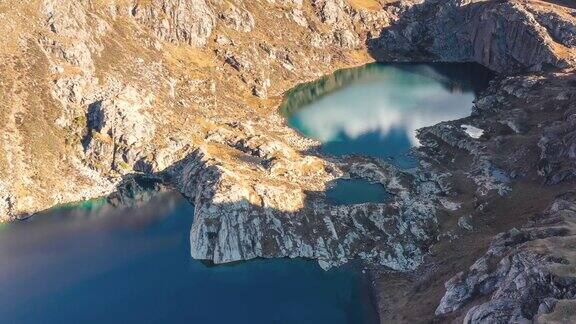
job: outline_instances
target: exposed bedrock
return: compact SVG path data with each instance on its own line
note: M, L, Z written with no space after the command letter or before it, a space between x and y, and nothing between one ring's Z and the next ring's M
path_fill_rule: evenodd
M441 177L431 174L409 174L375 161L357 160L332 166L343 172L345 177L362 178L385 187L394 196L389 203L370 203L346 206L333 206L326 203L322 191L304 191L297 187L288 188L279 184L252 180L247 173L233 173L209 158L206 153L199 150L168 170L170 178L195 205L195 218L190 237L193 257L223 263L262 257L300 257L318 259L324 268L344 263L351 259L364 259L397 270L410 270L419 265L428 245L434 240L437 226L434 214L439 205L438 196L446 192Z
M477 183L479 193L485 193L495 188L500 194L505 194L509 189L509 184L517 179L535 176L538 182L548 186L569 181L576 175L574 148L574 103L576 99L576 78L572 70L567 71L505 77L492 82L489 89L476 100L472 116L458 121L446 122L419 130L419 136L424 146L422 150L424 154L432 159L444 162L452 156L462 151L472 160L462 170ZM482 131L482 136L475 138L466 133L465 126L469 124Z
M505 1L462 0L458 1L424 1L407 9L389 28L385 28L378 37L369 41L369 47L378 59L409 61L434 60L452 62L477 62L495 71L509 73L568 67L574 64L575 54L570 48L574 46L576 31L573 13L568 9L551 12L550 6L543 2L533 1Z
M0 3L3 30L0 72L2 138L0 160L0 217L3 221L24 216L57 204L93 198L109 193L126 174L136 171L152 173L159 172L205 144L211 146L209 135L214 129L226 130L231 119L244 124L257 120L266 133L277 133L281 145L307 149L291 142L294 136L273 113L280 95L295 84L321 76L337 68L366 63L371 57L352 49L361 50L366 31L384 25L388 18L388 12L381 8L352 7L346 1L232 2L196 0L70 1L41 0L25 2L11 0ZM239 160L231 163L230 169L247 162ZM68 175L64 180L59 176L63 171Z
M128 87L120 90L118 94L95 102L90 105L87 114L87 131L83 141L86 156L96 169L112 169L129 171L140 159L144 159L147 152L143 148L151 139L155 132L155 126L146 111L152 105L153 95L140 93L134 88Z
M104 196L114 191L143 200L147 194L132 191L131 180L134 174L151 176L182 192L196 207L190 238L192 257L222 263L261 257L300 257L317 259L325 269L358 258L395 270L410 271L425 262L430 246L441 240L449 240L482 229L477 223L493 201L502 201L514 193L520 180L553 193L572 184L576 176L576 80L574 69L576 54L576 7L568 0L541 1L421 0L390 1L322 0L260 1L180 0L38 1L0 0L0 128L0 221L15 219L58 204ZM283 93L299 83L316 79L337 69L375 61L408 61L476 62L500 73L488 90L478 96L472 117L420 129L422 165L417 171L403 171L377 160L356 157L336 158L316 154L317 142L302 138L275 113ZM483 257L471 267L448 282L442 301L434 300L440 318L463 315L468 322L527 320L561 320L574 305L573 254L574 209L572 196L560 196L545 215L524 228L499 235ZM381 185L392 195L388 202L334 207L326 202L325 191L340 178L357 178ZM462 209L470 208L451 225L440 223ZM511 221L521 216L513 212L507 216Z
M171 42L184 43L197 47L205 46L209 39L215 26L216 20L215 13L205 0L161 0L141 1L133 0L131 5L128 9L130 13L137 21L150 28L160 39Z
M436 212L453 205L442 198L450 193L440 189L441 185L423 177L424 171L409 175L397 170L384 176L387 191L398 192L398 188L390 187L390 181L399 175L413 179L403 183L404 187L390 203L332 207L326 204L322 196L323 186L307 190L304 184L294 187L276 182L272 185L265 184L265 180L276 176L276 167L264 162L267 175L255 182L242 172L235 172L223 165L227 172L211 173L217 177L208 188L202 185L192 185L201 195L194 194L191 188L183 191L197 203L196 219L191 234L193 257L211 260L218 263L261 257L287 256L317 258L324 264L338 264L353 258L368 259L397 270L411 270L420 263L427 247L437 239ZM428 46L422 57L453 61L476 61L502 72L514 72L555 68L569 66L571 57L564 57L555 51L556 44L546 29L540 29L529 10L537 10L521 3L467 3L451 1L440 1L404 8L390 28L384 28L377 44L382 44L382 57L400 58L413 51ZM512 160L521 158L522 150L505 155L500 154L502 142L471 138L458 124L444 123L421 131L420 136L429 160L451 156L451 151L443 151L442 146L465 151L473 161L464 172L475 183L478 196L485 196L492 191L504 197L510 190L511 181L527 172L525 164L515 166ZM526 76L503 80L479 100L476 111L486 111L485 130L487 123L497 122L488 115L490 109L500 109L507 126L519 132L526 131L522 121L522 112L509 107L505 101L517 99L517 103L530 101L535 94L540 76ZM253 140L239 138L222 140L217 132L207 139L216 140L274 164L279 160L285 162L286 169L297 170L302 169L288 162L291 158L279 159L275 149L271 160ZM406 21L416 24L426 24L430 30L417 32L422 39L408 41L396 39L389 45L385 42L387 34L406 33L411 28L403 25ZM340 176L365 176L347 174L347 161L335 162L335 166L326 166L333 171L324 178L329 181ZM330 18L333 13L322 12L328 5L318 6L321 18L331 23L339 20ZM190 188L190 176L176 176L179 186ZM462 42L450 44L448 38L425 38L442 36L456 33ZM395 44L407 44L406 52L396 52ZM462 22L473 22L468 28L462 31ZM374 167L391 170L389 166L377 163ZM536 140L530 140L531 147L537 149ZM431 12L438 16L429 17Z
M512 190L540 190L559 198L548 203L551 207L519 230L513 229L495 237L487 252L467 270L458 274L445 284L446 291L435 312L440 318L461 318L467 323L504 323L530 321L547 321L570 322L574 320L567 310L573 307L576 289L571 248L573 244L575 214L573 193L564 194L572 182L576 170L571 150L574 142L572 118L576 94L576 77L571 69L560 72L502 77L492 83L489 89L477 99L472 117L443 123L420 130L419 136L424 145L421 151L425 157L476 184L473 208L463 221L459 221L463 229L475 228L486 216L487 200L482 198L494 189L501 195L507 195ZM481 136L473 136L465 128L470 125L483 131ZM503 215L509 223L522 216L513 212ZM529 205L533 202L521 201L515 204ZM502 204L514 204L503 197ZM520 180L523 185L514 187Z
M467 306L464 323L507 323L533 320L545 322L555 320L565 323L572 322L576 319L573 312L565 312L564 307L574 307L576 295L575 255L573 248L576 241L576 206L572 197L557 199L544 214L521 229L514 229L496 236L487 252L471 266L469 270L458 274L445 284L447 291L435 312L439 315L454 311Z

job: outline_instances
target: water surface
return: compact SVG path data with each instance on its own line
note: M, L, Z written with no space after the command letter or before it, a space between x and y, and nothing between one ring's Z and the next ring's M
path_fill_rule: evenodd
M328 189L326 192L326 196L329 202L335 205L343 205L358 204L370 202L385 202L390 196L381 184L373 184L366 181L355 179L338 179L332 188Z
M189 232L192 220L193 207L178 195L164 194L145 204L132 208L115 208L103 200L87 204L52 210L26 221L10 223L0 226L0 318L2 323L349 323L365 323L374 321L368 290L360 274L350 267L326 272L320 269L316 262L303 260L260 260L221 266L211 266L190 258Z
M416 167L419 161L411 154L411 149L418 146L417 129L450 120L462 118L469 115L476 95L486 87L492 75L489 71L476 64L386 64L374 63L362 67L342 70L313 82L300 85L287 93L280 110L286 118L288 124L305 136L319 140L321 152L334 156L353 155L369 156L387 160L391 163L405 169ZM325 192L328 200L334 204L357 204L367 202L384 202L388 197L381 186L357 180L338 180L334 187Z
M317 139L322 143L321 150L325 153L338 156L352 154L370 156L392 160L396 164L402 167L413 167L416 161L409 156L410 149L419 145L415 130L420 128L433 125L443 121L458 119L470 114L476 94L485 88L492 75L489 71L476 64L386 64L374 63L362 67L338 71L317 81L301 85L287 93L280 111L287 117L288 124L306 136Z

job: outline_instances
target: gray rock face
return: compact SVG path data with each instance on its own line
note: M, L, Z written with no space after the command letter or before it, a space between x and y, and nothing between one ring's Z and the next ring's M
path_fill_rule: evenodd
M447 156L451 153L443 152L446 148L462 150L466 152L473 158L473 162L469 165L468 176L477 184L477 192L481 195L485 195L494 190L504 197L510 190L509 185L510 180L508 175L494 163L490 154L488 154L488 149L482 142L467 135L463 128L451 123L441 123L436 125L419 130L418 137L423 145L426 152L434 151L430 155L432 158L440 156Z
M471 16L470 23L463 25L468 27L464 34L466 38L471 41L470 47L464 49L467 53L460 52L464 60L468 54L471 59L497 71L510 71L526 67L530 69L540 69L543 65L566 66L554 53L551 49L551 40L545 29L541 27L534 17L519 3L507 2L497 3L470 3L459 13ZM437 34L444 36L435 40L435 48L441 48L448 39L439 29ZM454 45L453 50L457 47L463 48L460 42ZM457 17L450 17L446 19L452 19Z
M528 3L517 1L428 1L420 5L415 5L406 10L390 28L385 28L380 37L373 41L373 50L377 56L388 57L404 57L412 59L432 59L451 62L459 62L474 61L500 72L510 73L525 70L540 70L547 67L566 67L575 60L573 56L561 57L554 51L555 43L554 38L570 47L575 25L574 20L555 18L538 12Z
M558 13L554 12L546 11L535 11L534 14L538 19L539 23L547 29L553 39L568 47L572 47L576 46L576 27L573 22L574 18L573 16L562 15Z
M360 40L357 35L357 34L347 29L338 29L334 34L334 39L337 44L343 48L356 49L360 47Z
M573 108L568 110L564 121L559 121L546 128L538 144L541 151L541 158L539 162L539 171L541 175L545 177L548 183L555 184L573 179L576 175L576 170L574 167L574 162L576 158L576 133L575 129L576 121L576 109Z
M88 17L85 12L72 1L66 1L44 0L42 4L42 13L46 20L45 23L50 29L53 35L58 35L58 37L42 37L40 41L44 49L52 54L57 58L79 67L88 72L92 72L94 68L92 57L93 53L101 51L101 45L95 40L100 36L104 34L108 28L107 24L103 19ZM74 42L65 42L66 39L72 39L77 40Z
M136 20L152 29L157 36L163 40L172 42L185 43L193 46L200 47L204 46L208 40L215 26L215 15L212 10L204 0L152 0L144 3L138 2L132 6L131 13Z
M253 30L255 23L254 17L249 11L245 9L241 9L235 6L233 6L220 14L219 17L226 25L238 31L249 32Z
M488 301L470 308L466 314L464 323L504 323L528 321L534 319L540 314L551 313L557 300L576 298L576 277L573 271L576 264L570 247L576 241L576 204L571 200L556 200L544 217L528 225L520 230L514 229L496 236L487 253L475 262L467 272L460 273L446 283L447 291L436 310L436 314L444 314L456 310L477 299L489 297Z
M347 176L364 179L384 186L396 197L388 203L372 203L338 206L328 204L321 193L303 192L295 188L289 189L264 182L248 185L241 174L234 174L212 161L205 152L197 151L168 172L170 179L195 205L195 219L190 236L192 257L199 259L210 260L218 264L261 257L300 257L318 259L321 266L325 268L346 263L349 259L359 258L383 265L396 270L410 270L418 266L426 252L425 248L434 240L437 225L434 214L439 205L438 196L443 191L440 178L433 175L403 173L393 167L364 160L355 161L335 166ZM268 154L277 155L277 148L252 147L251 143L242 142L246 151L256 155L264 156Z
M98 168L127 169L128 172L145 153L144 147L153 137L155 130L155 126L146 111L152 104L153 96L140 93L134 87L126 87L115 95L95 102L88 108L87 121L88 133L84 143L86 154Z
M322 22L329 24L334 24L339 22L343 20L345 16L344 5L345 7L344 0L313 0L312 3L316 10L318 15Z
M523 170L515 170L515 174L528 172L527 168L535 168L546 184L556 184L573 179L576 172L573 162L576 156L573 152L575 148L574 117L575 111L572 103L576 95L576 87L570 73L566 74L560 73L547 76L547 80L537 76L520 76L507 78L496 84L490 94L478 100L476 107L476 113L489 124L491 120L498 120L505 128L504 132L512 132L525 136L528 140L524 148L518 147L507 156L498 158L501 166L505 169L517 169L524 164ZM530 161L525 161L526 157L515 156L516 153L525 155L528 149L539 151L530 154ZM498 147L502 150L502 145L497 145L488 149L491 156L496 156ZM503 127L492 124L492 129L498 129ZM514 108L519 106L523 109Z

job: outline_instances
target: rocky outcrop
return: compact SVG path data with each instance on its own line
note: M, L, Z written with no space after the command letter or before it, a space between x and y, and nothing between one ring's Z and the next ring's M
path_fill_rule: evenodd
M98 197L115 191L131 193L131 174L139 172L178 189L197 207L190 238L192 256L220 263L263 257L315 257L325 269L358 258L396 270L410 271L423 262L431 244L481 230L477 218L488 213L490 204L511 194L519 181L538 183L551 192L575 180L574 113L575 12L565 1L406 0L400 1L293 0L289 1L136 0L130 1L28 1L3 0L0 8L0 94L0 221L21 217L56 204ZM282 95L296 84L315 79L334 70L374 61L416 61L476 62L502 73L487 91L479 96L472 117L420 130L422 169L412 172L401 171L381 161L358 158L335 159L314 154L315 143L289 129L275 111ZM468 322L561 318L562 310L573 305L572 257L565 247L572 242L574 209L570 198L557 200L545 218L497 237L486 255L470 268L450 281L437 313L445 316L461 312ZM326 203L325 191L339 178L359 178L385 187L392 198L384 203L335 206ZM466 213L455 218L454 226L438 223L437 214L455 213L461 204ZM472 137L470 126L480 132ZM511 211L510 220L520 216Z
M369 2L323 0L313 1L267 2L257 5L243 1L231 3L199 0L120 1L103 3L42 0L37 25L29 24L18 33L6 33L6 62L12 62L14 57L38 57L39 69L19 78L33 85L38 75L45 75L41 82L49 96L39 99L46 115L36 115L38 125L47 119L53 132L65 134L65 143L53 142L60 146L55 156L68 158L70 169L82 168L83 180L70 180L85 183L87 189L80 197L88 197L114 185L131 169L157 172L201 147L213 128L224 128L231 115L242 123L256 119L265 120L263 129L276 129L287 135L281 120L267 117L276 105L274 98L298 82L310 80L336 68L363 63L371 59L350 50L366 50L366 37L383 32L378 46L368 48L370 54L377 55L375 48L384 49L386 56L381 59L398 59L408 53L397 46L405 43L407 51L427 47L427 53L444 60L475 60L498 70L515 56L520 67L535 68L569 61L563 48L571 45L572 21L567 10L555 10L556 16L535 5L517 2L501 3L446 1L407 1L385 5ZM100 126L88 125L90 111L102 103L105 110L115 111L119 101L145 107L144 114L136 113L131 125L122 129L117 139L97 131ZM43 199L14 204L9 215L31 212L45 205L41 200L56 202L80 198L75 191L55 200L45 194L51 189L34 193ZM480 186L505 191L505 187L493 181L499 174L493 161L478 161L478 170L486 178ZM123 101L117 97L125 89L137 89L138 96L154 95L155 100L148 104L145 99ZM21 170L2 174L24 174L27 162L16 146L6 145L23 159L11 159L22 166ZM18 10L27 11L27 4L15 4L5 20L18 19ZM498 28L516 29L518 38L508 39ZM23 45L26 38L43 53L31 55L30 45ZM481 44L491 32L500 36L493 38L497 44ZM9 138L25 134L11 127ZM45 152L43 143L29 152ZM128 115L108 119L128 122ZM10 71L23 72L16 61ZM15 187L9 186L13 201L25 201L14 198ZM10 101L19 96L13 88L4 91L15 95ZM459 23L464 19L470 22L464 30ZM292 146L290 136L279 141ZM23 135L24 142L30 142L28 135ZM448 37L452 29L457 38ZM114 112L109 116L119 116L123 113ZM489 47L492 52L481 56ZM134 112L141 109L126 108Z
M152 30L156 36L163 40L172 42L183 43L198 47L205 46L210 37L215 26L215 14L208 5L205 0L160 0L144 1L136 0L129 10L135 19Z
M356 49L360 47L360 41L357 35L351 31L347 29L339 29L341 30L337 30L334 34L334 39L335 41L340 47L352 49Z
M576 174L574 167L574 160L576 157L576 133L574 133L574 125L576 121L574 108L570 107L565 112L561 119L556 121L551 125L545 128L541 138L538 143L541 153L539 164L539 172L546 180L549 184L556 184L573 179ZM564 101L574 96L574 92L569 91L558 94L559 101Z
M89 105L87 116L87 134L83 141L87 156L95 168L105 170L110 168L127 172L131 171L139 160L145 158L148 151L145 147L153 137L155 132L155 125L146 110L150 108L153 102L153 95L139 93L135 88L126 87L117 94L95 102Z
M234 29L238 31L246 32L250 32L254 29L255 21L253 15L249 11L245 9L241 9L233 5L225 11L220 14L219 17L227 26Z
M43 0L42 7L43 25L49 29L50 33L40 37L39 41L43 48L52 55L54 59L64 61L72 65L80 67L84 71L89 73L94 71L93 53L98 53L102 50L102 46L98 43L97 39L108 31L109 26L105 20L99 18L91 17L81 7L70 1L65 1Z
M433 212L440 207L439 196L447 193L442 176L423 173L411 174L381 162L356 158L345 162L335 161L326 165L319 158L299 157L293 149L272 138L259 136L258 125L247 127L235 124L229 125L237 131L214 132L207 139L236 148L245 154L244 159L252 162L244 167L202 148L167 170L167 179L195 204L194 223L190 234L192 257L222 263L264 257L300 257L317 259L324 268L342 264L352 259L360 258L398 270L414 269L422 260L428 245L436 239L437 223ZM335 206L326 202L324 183L334 180L338 177L363 179L384 186L394 197L390 202Z
M558 198L545 213L536 215L534 220L523 228L510 230L495 237L487 252L467 269L445 283L446 291L436 310L437 320L460 319L467 323L503 323L550 319L569 321L565 312L575 297L572 254L567 247L573 243L575 212L573 194L565 194L567 185L573 180L570 151L574 141L571 131L572 108L576 92L573 71L569 71L502 77L492 82L489 89L477 99L473 115L462 120L447 122L421 130L419 136L423 145L421 151L424 157L455 174L460 173L476 184L474 197L469 202L471 212L458 219L458 225L464 230L477 232L482 219L501 211L497 210L486 211L492 203L512 210L500 216L512 221L519 217L516 208L532 204L531 199L516 201L510 198L497 199L489 198L493 193L510 194L510 190L524 192L539 191ZM464 130L471 124L482 131L481 136L474 136ZM485 226L495 226L492 219L485 222ZM462 187L454 191L466 191ZM522 181L522 186L514 185Z
M342 21L346 19L345 6L345 2L342 0L316 0L312 2L312 3L317 12L317 14L320 18L322 22L329 24L335 24Z
M426 1L410 8L389 28L385 28L379 37L371 41L373 53L383 59L418 60L429 59L450 62L477 62L499 72L512 73L520 71L567 67L574 63L574 54L565 47L570 47L575 25L573 18L561 18L549 15L549 10L543 10L536 2L504 1Z
M475 138L466 133L464 128L466 120L443 123L420 130L418 135L424 146L422 152L433 159L438 160L453 155L457 152L465 152L473 160L466 168L467 176L477 184L479 193L485 194L494 189L504 196L509 190L510 184L515 179L526 177L531 174L538 174L547 184L556 184L570 180L576 174L573 165L572 148L574 140L572 121L573 110L571 104L576 96L576 90L572 72L559 72L545 75L524 75L505 78L493 82L488 90L477 99L472 117L467 119L483 131L482 136Z
M540 24L547 29L551 37L556 41L570 48L576 46L576 27L573 21L574 13L562 13L546 10L532 10L531 12L534 14Z
M545 315L556 311L561 312L560 305L576 298L576 277L574 273L575 260L570 247L574 244L576 237L576 206L572 200L558 199L543 216L519 230L513 229L497 236L484 256L477 260L467 272L460 273L446 283L447 291L436 311L437 314L444 314L471 305L477 300L482 300L488 297L488 301L483 301L468 309L464 321L466 323L504 323L528 321L552 315Z
M481 195L485 195L492 191L496 191L499 195L504 196L509 192L509 176L494 163L486 147L479 138L474 138L469 135L461 125L454 125L451 123L442 123L437 125L419 130L418 136L424 146L423 150L427 153L429 157L434 159L438 157L449 156L450 153L446 151L446 145L449 149L456 149L465 151L473 160L466 171L469 178L474 181L477 187L476 191Z

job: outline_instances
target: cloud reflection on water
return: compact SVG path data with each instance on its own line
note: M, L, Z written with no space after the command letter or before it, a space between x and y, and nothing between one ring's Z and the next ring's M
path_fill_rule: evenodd
M470 114L474 99L478 93L487 87L489 80L494 76L491 72L476 64L380 64L376 63L357 68L342 70L311 83L301 85L288 92L280 111L287 117L289 125L300 131L303 135L320 140L323 144L321 150L332 155L357 154L385 158L404 159L411 148L419 145L416 135L416 129L436 124L443 121L465 117Z

